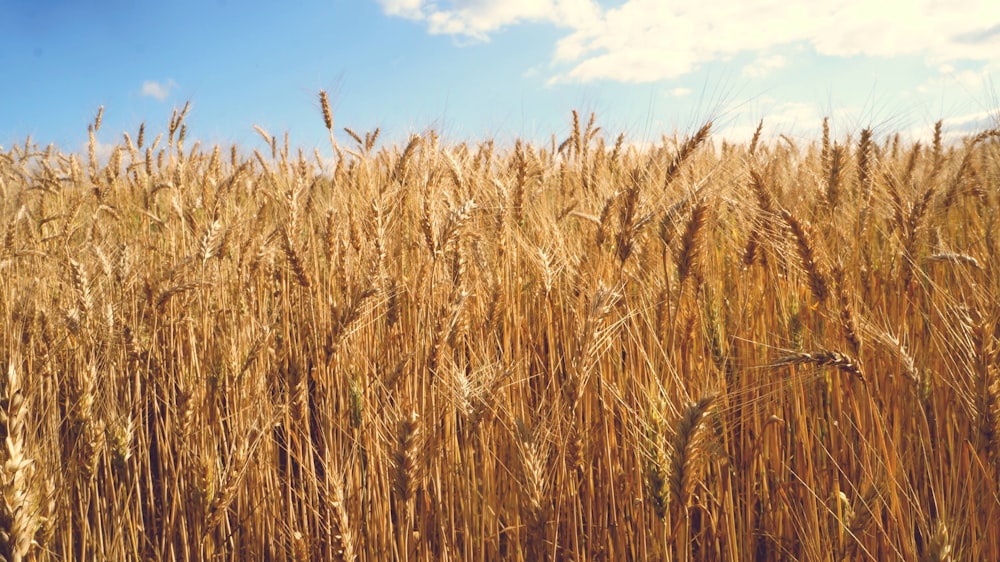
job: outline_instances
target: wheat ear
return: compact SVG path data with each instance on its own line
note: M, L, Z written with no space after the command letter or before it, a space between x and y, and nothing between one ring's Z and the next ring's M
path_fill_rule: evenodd
M804 269L809 277L809 287L815 299L820 302L824 302L829 294L828 285L825 272L821 269L819 259L810 235L805 226L801 223L789 212L783 209L780 214L791 230L796 243L796 248Z
M848 355L838 351L832 350L823 350L810 353L796 353L782 357L769 364L770 367L803 364L812 364L818 366L824 366L835 367L841 371L856 377L862 382L866 382L866 378L859 363L853 358Z
M686 406L677 423L671 442L668 465L669 469L667 482L672 501L682 507L686 505L701 467L704 429L704 419L714 404L717 395L709 394Z

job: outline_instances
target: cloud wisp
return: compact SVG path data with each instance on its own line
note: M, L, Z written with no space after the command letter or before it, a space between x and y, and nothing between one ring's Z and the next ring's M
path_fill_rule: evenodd
M154 98L161 102L167 99L172 91L177 85L175 81L170 79L165 82L160 82L153 80L147 80L143 82L141 90L141 95Z
M771 73L784 67L788 64L786 57L779 55L771 55L767 56L760 56L754 62L743 67L742 72L742 76L750 78L762 78L771 74Z
M524 23L546 22L573 29L592 26L599 20L601 13L600 7L593 0L454 0L443 3L449 7L441 7L441 3L430 0L377 0L386 14L426 23L429 33L461 36L480 41L488 41L490 34L508 26Z

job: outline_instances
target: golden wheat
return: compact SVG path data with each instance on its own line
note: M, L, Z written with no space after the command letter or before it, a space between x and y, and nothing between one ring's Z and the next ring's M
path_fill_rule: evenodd
M1000 428L1000 323L998 137L992 130L951 147L938 122L928 148L864 128L857 137L833 138L829 119L816 141L768 140L762 120L748 145L713 144L711 123L643 149L574 112L566 140L445 143L433 131L385 143L381 132L341 126L352 145L337 145L330 97L320 91L317 124L329 132L332 157L256 128L267 147L202 147L180 107L151 144L144 124L99 158L103 111L90 123L85 154L65 154L27 141L0 152L0 428L3 432L0 553L6 560L627 560L974 559L1000 559Z

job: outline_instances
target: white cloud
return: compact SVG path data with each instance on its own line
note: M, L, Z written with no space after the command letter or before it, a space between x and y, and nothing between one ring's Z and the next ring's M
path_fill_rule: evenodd
M755 78L760 78L765 77L773 72L786 66L787 62L786 58L781 55L762 56L758 57L755 61L743 67L742 74L744 77Z
M676 97L681 97L686 96L692 93L692 89L685 87L677 87L670 90L670 94Z
M115 149L118 145L114 143L104 143L95 140L95 156L100 163L107 163Z
M963 88L970 90L981 89L990 82L991 74L986 69L974 70L971 69L959 70L952 68L940 72L945 83L957 84Z
M115 148L119 146L117 143L104 143L95 137L95 142L94 149L95 157L99 166L103 166L106 165L115 149ZM79 149L80 153L85 155L88 154L89 148L89 140L81 144Z
M776 139L782 135L789 135L794 137L817 138L824 115L816 104L797 102L778 102L772 98L765 97L760 100L761 106L758 110L763 117L762 137L767 140ZM734 115L733 119L721 124L718 129L718 136L733 142L746 142L751 139L760 121L760 117L751 115L746 112L731 108L732 111L725 112ZM854 111L849 109L841 109L835 119L842 120L850 119L848 114Z
M924 96L933 96L940 101L956 102L960 99L972 99L986 107L997 101L994 86L996 72L989 63L976 67L969 67L958 69L949 64L944 64L938 67L938 74L930 77L913 88L915 92Z
M1000 105L990 110L972 112L942 119L942 139L945 144L957 144L967 137L992 128L1000 127ZM909 134L912 139L927 143L932 142L934 126L933 122L910 128Z
M986 60L993 58L1000 41L1000 3L971 0L946 1L942 0L892 0L876 3L840 0L838 7L830 13L827 22L829 29L813 38L812 42L820 53L838 56L858 54L888 57L907 54L923 54L934 60L941 61L963 59Z
M388 15L399 16L414 19L422 19L423 15L421 8L424 0L379 0L384 12Z
M152 97L160 101L164 101L170 94L171 90L178 85L171 79L164 82L159 82L152 80L144 81L142 86L141 93L144 96Z
M763 115L762 139L772 143L784 135L809 142L820 138L823 117L830 117L831 134L837 142L844 142L847 135L856 135L864 126L873 126L877 136L883 132L899 130L906 140L918 140L928 144L933 136L934 120L914 125L910 124L899 127L873 125L865 108L857 106L843 106L831 111L818 104L799 102L783 102L767 96L758 99L759 105L750 112L736 104L726 108L713 136L733 142L748 142L752 137ZM1000 126L1000 105L992 109L962 113L943 119L943 138L946 144L956 143L967 137L988 129Z
M967 133L978 132L995 127L1000 126L1000 106L991 110L971 113L957 116L946 120L948 124Z
M824 2L789 2L782 0L718 0L714 2L668 3L661 0L626 0L617 7L606 9L591 0L379 0L385 13L423 22L430 33L456 35L485 41L500 28L526 22L543 22L570 29L557 43L553 60L569 68L553 78L552 82L606 79L628 82L648 82L677 77L692 72L701 64L745 52L761 52L792 44L809 45L822 55L842 57L857 55L884 57L920 54L936 64L959 60L991 60L1000 49L1000 2L977 0L884 0L880 4L857 0L828 0ZM750 65L748 75L781 67Z

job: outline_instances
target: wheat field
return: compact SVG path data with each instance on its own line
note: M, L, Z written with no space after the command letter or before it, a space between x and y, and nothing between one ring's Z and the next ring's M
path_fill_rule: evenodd
M320 97L335 159L294 149L258 126L268 149L186 146L185 106L151 143L143 126L99 160L95 147L101 112L90 127L90 154L66 154L27 142L0 152L0 555L6 560L605 560L1000 560L1000 130L991 130L945 144L940 121L928 147L868 128L844 137L801 142L790 139L733 144L712 137L711 122L687 137L672 136L644 150L573 112L571 135L547 144L445 143L432 131L396 147L379 143L379 132L343 131L349 143L338 143L325 94Z

